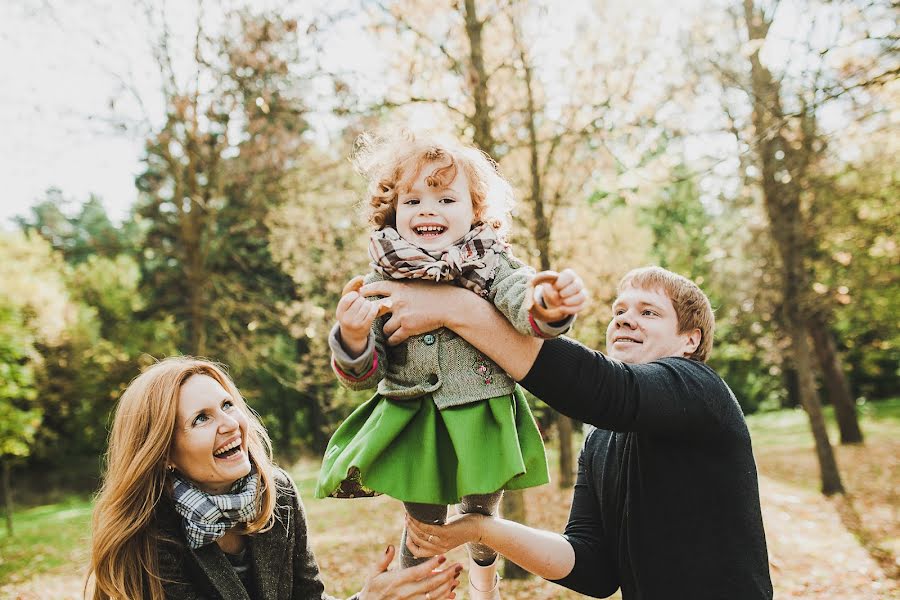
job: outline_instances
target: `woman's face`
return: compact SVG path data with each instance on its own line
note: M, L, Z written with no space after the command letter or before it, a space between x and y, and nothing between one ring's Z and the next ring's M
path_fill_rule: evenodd
M173 445L168 462L200 489L212 494L226 493L233 483L250 472L251 468L247 446L248 419L244 412L226 390L212 377L202 374L194 374L186 380L180 390Z

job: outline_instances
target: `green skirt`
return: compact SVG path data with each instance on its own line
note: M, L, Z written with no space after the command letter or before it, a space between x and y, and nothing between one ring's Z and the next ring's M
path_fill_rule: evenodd
M465 495L491 493L503 489L521 489L538 486L550 482L543 442L525 398L518 386L513 394L455 407L438 410L430 394L412 400L396 401L377 394L359 407L342 423L329 442L316 486L316 497L349 498L385 494L402 501L435 504L455 504Z

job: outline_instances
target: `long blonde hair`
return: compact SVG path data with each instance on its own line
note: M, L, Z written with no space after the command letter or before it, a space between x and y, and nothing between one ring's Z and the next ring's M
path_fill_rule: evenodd
M260 477L258 518L246 525L246 533L263 531L273 525L275 501L275 467L272 461L271 442L256 414L247 406L233 382L222 368L211 362L191 357L171 357L150 366L132 381L119 400L112 426L106 458L106 473L94 507L91 561L85 584L85 595L93 577L92 600L164 599L164 592L158 571L158 532L155 520L155 507L162 497L171 494L165 468L173 441L181 385L192 375L202 374L213 378L231 395L236 405L246 412L249 424L248 448L251 461L255 464Z

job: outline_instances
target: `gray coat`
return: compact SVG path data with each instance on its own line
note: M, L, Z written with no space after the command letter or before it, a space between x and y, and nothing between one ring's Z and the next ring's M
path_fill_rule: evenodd
M288 484L278 484L275 511L276 519L272 528L265 532L248 536L248 547L256 588L252 599L217 543L213 543L194 550L187 546L181 526L181 517L176 513L170 500L163 498L157 509L157 522L160 540L158 546L160 574L164 584L166 598L178 600L334 600L326 594L309 541L304 510L295 488L288 477Z
M471 403L512 393L515 385L513 379L491 360L451 330L444 328L412 337L397 346L387 346L383 328L389 314L375 319L366 348L358 358L351 358L341 344L338 324L328 336L333 358L332 364L341 384L353 390L376 388L379 394L397 400L414 399L430 393L439 409ZM533 320L525 306L526 295L534 270L508 255L502 253L499 267L488 292L488 298L520 333L548 338L567 332L573 319L569 318L557 325ZM383 276L373 272L366 277L366 283L385 280Z

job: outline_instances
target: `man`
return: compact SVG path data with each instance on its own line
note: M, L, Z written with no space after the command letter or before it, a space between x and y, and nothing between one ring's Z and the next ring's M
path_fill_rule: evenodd
M440 528L410 520L409 547L417 556L431 556L468 541L482 542L535 574L587 595L606 598L620 588L624 599L764 599L773 598L755 467L749 434L739 406L728 386L705 362L712 347L714 317L707 297L694 283L665 269L653 267L631 271L621 280L607 333L607 356L567 339L543 340L520 336L493 308L466 290L449 286L384 282L363 288L366 294L391 295L394 313L384 328L390 343L445 325L493 359L528 390L560 412L592 425L581 453L571 513L563 536L505 520L474 515L460 516ZM573 304L585 300L572 294L574 274L565 270L550 290Z

